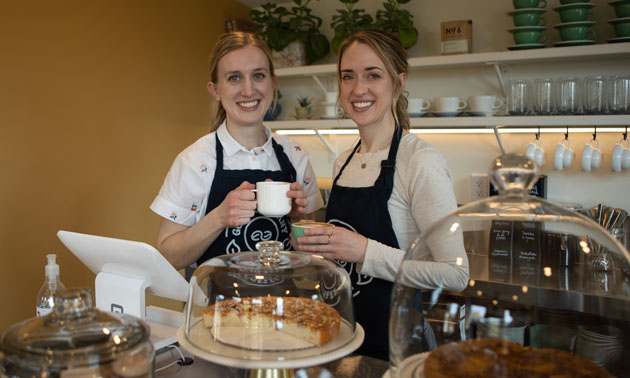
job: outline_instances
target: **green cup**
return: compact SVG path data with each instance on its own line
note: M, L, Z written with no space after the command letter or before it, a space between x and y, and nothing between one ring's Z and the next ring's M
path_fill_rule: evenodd
M547 4L547 0L511 0L513 1L513 5L515 9L532 8L545 8Z
M630 17L630 0L625 0L623 1L618 1L610 3L610 5L613 5L615 10L615 14L617 18L621 18Z
M318 222L298 222L292 224L291 227L294 239L296 240L300 237L305 236L304 232L306 228L327 227L334 227L334 225L328 223Z
M511 12L507 14L513 17L514 25L518 27L527 26L542 26L546 25L546 21L544 17L540 17L543 12L544 14L544 10L537 8L532 9L522 9Z
M617 37L630 37L630 19L625 19L620 20L615 20L609 21L614 27L615 32Z
M595 36L595 32L589 28L595 23L591 21L586 21L584 22L579 22L567 24L561 24L555 26L559 31L562 41L588 40L592 40Z
M583 21L587 20L592 21L594 20L594 14L586 8L573 7L565 10L560 11L559 14L560 18L563 23Z
M513 35L514 40L516 45L527 44L540 44L545 43L546 39L546 35L541 35L541 33L544 29L544 27L537 27L522 27L509 30Z

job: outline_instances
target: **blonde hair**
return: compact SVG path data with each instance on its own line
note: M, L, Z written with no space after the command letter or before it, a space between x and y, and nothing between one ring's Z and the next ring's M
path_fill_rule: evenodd
M343 41L339 48L337 68L338 72L338 85L341 86L341 63L343 55L346 49L355 42L362 43L371 47L384 64L387 71L394 83L394 94L391 109L393 115L397 123L405 130L409 130L409 118L407 112L408 103L406 94L403 90L403 83L399 75L401 73L408 74L408 67L407 54L400 41L391 34L377 30L367 30L352 34Z
M274 69L271 57L271 52L268 46L264 40L256 34L245 32L233 32L227 33L220 36L212 51L210 61L210 79L212 83L217 83L218 75L218 65L220 60L229 53L235 50L249 46L258 47L266 55L269 65L270 75L274 78ZM225 109L220 102L218 102L216 114L211 126L211 131L215 131L226 119L226 113ZM274 91L273 108L277 102L277 90Z

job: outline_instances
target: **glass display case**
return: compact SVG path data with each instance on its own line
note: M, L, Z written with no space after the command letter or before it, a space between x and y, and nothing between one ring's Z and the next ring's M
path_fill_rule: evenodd
M509 153L494 160L488 176L500 194L461 207L432 226L411 245L396 277L392 303L390 329L390 368L386 375L393 377L540 376L626 376L630 370L630 300L629 253L617 238L590 218L527 193L538 178L537 168L530 159ZM462 292L420 289L416 282L414 265L423 263L422 258L436 249L465 247L469 269L469 283ZM615 229L623 229L625 218L610 219L617 224Z
M282 242L268 241L256 244L257 251L236 253L218 256L207 261L196 269L190 281L190 291L185 325L179 330L178 339L182 346L197 356L222 365L248 369L290 369L322 364L342 357L359 348L364 336L362 328L354 319L350 281L347 272L336 262L311 254L282 250Z

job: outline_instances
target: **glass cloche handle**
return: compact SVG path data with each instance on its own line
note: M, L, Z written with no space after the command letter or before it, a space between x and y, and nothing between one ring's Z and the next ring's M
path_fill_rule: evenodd
M511 193L519 195L524 195L534 186L539 176L539 171L537 165L530 159L524 156L510 153L502 155L494 159L489 170L489 178L491 182L497 189L500 194Z
M277 268L279 261L279 253L283 250L283 246L282 242L278 241L268 241L258 242L255 247L260 253L258 260L262 265L273 268Z

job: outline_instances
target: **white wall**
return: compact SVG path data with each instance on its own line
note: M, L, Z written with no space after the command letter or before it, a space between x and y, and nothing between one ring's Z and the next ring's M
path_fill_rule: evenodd
M512 35L506 31L513 26L511 17L506 14L512 10L512 2L508 0L459 0L419 1L415 0L403 6L414 14L414 23L420 34L418 44L407 51L410 57L440 55L440 22L461 19L473 19L473 52L505 51L513 44ZM615 142L621 138L621 133L606 134L599 132L598 137L604 156L603 167L598 171L582 173L579 164L582 147L593 137L590 133L569 134L577 155L572 168L561 172L554 171L552 166L554 146L563 138L562 134L542 134L543 145L546 149L547 162L540 172L548 176L548 199L561 202L578 202L589 208L599 203L630 209L630 172L612 173L610 169L610 155ZM501 154L494 135L458 135L450 134L426 135L421 135L443 153L453 174L455 191L459 204L470 201L470 173L485 173L492 159ZM407 86L410 96L431 100L435 97L452 95L465 97L478 94L502 94L493 69L489 67L476 68L462 68L412 72ZM630 74L630 61L626 59L519 65L509 67L508 77L532 80L539 77L559 78L569 75L580 77L597 74L609 75ZM280 87L283 93L282 103L285 110L281 118L290 119L297 95L307 95L321 99L321 94L311 79L280 79ZM331 177L332 163L327 149L317 137L293 136L310 154L318 176ZM594 28L597 43L604 43L615 35L608 21L616 16L606 0L592 0L597 22ZM311 1L315 13L324 19L324 32L331 37L330 20L343 4L335 0ZM547 49L560 40L558 33L552 26L561 22L553 8L559 6L559 0L548 0L545 16L547 20ZM503 134L506 151L522 153L535 134ZM328 143L339 152L351 146L357 136L327 136ZM372 16L383 1L360 0L355 8L365 8ZM324 79L325 85L335 86L334 77ZM331 54L321 63L332 63L336 58Z

